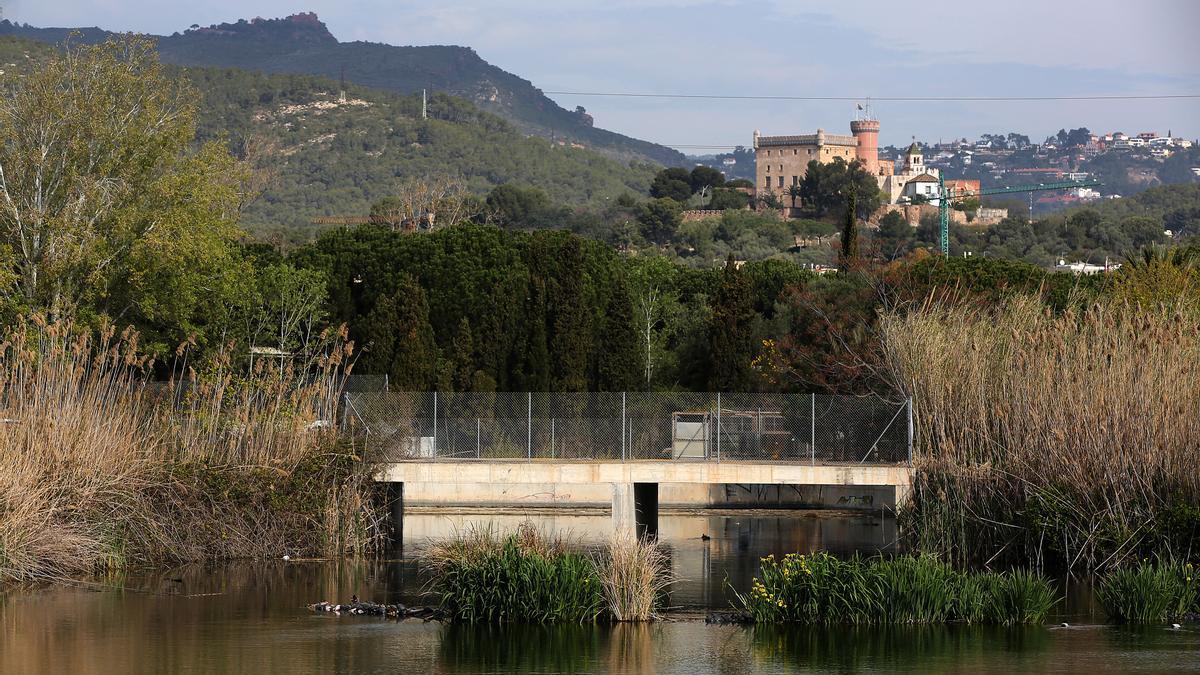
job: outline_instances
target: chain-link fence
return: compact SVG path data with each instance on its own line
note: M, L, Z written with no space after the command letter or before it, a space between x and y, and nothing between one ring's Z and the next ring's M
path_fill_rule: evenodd
M360 434L372 458L387 462L414 459L713 460L747 460L821 464L899 464L911 461L911 403L878 398L795 394L730 394L673 392L585 393L522 393L346 392L342 422L349 432Z

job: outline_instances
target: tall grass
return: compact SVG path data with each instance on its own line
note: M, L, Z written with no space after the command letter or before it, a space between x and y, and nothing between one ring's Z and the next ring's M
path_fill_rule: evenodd
M16 325L0 345L0 554L0 581L55 578L117 569L131 564L321 551L369 543L371 526L353 533L347 525L371 522L361 497L366 486L331 432L310 429L341 370L345 354L339 345L323 355L311 373L299 367L238 373L228 352L202 365L190 364L169 388L180 396L156 396L144 383L152 364L140 354L136 333L92 332L36 318ZM336 537L321 527L332 510L342 516Z
M1179 619L1189 612L1200 612L1200 576L1191 564L1143 561L1108 572L1101 578L1098 592L1098 596L1109 617L1118 622L1160 622Z
M822 552L808 555L790 554L777 561L772 555L762 560L761 570L748 595L739 597L743 608L758 623L796 622L814 624L927 624L957 622L1013 625L1042 623L1057 601L1049 582L1036 574L1019 570L1006 573L961 573L932 556L864 559L856 556L845 560Z
M1054 315L1037 298L1018 297L999 307L933 303L882 317L881 332L889 371L897 386L914 397L916 417L915 475L912 507L904 517L915 546L959 563L1055 563L1067 568L1096 568L1148 550L1183 556L1200 555L1192 507L1200 498L1200 356L1200 317L1184 303L1154 309L1112 300Z
M663 548L654 541L647 539L614 538L610 543L605 554L597 563L609 614L617 621L649 621L657 618L657 612L666 591L673 580L670 574L670 563Z
M454 620L468 622L525 622L536 623L614 621L647 621L655 618L670 580L665 552L653 542L614 539L604 550L590 555L580 551L577 545L547 533L532 524L524 523L514 532L502 535L490 526L472 526L456 538L433 545L425 556L433 570L432 589L441 605Z

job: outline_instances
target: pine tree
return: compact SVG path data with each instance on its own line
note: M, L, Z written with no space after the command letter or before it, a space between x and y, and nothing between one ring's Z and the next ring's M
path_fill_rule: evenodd
M859 256L859 246L857 226L856 199L853 190L848 197L845 220L842 233L841 242L840 267L843 273L847 272L855 266Z
M754 345L751 325L754 315L750 280L739 270L731 254L727 259L720 284L713 302L713 311L709 332L708 365L709 369L708 386L710 391L724 391L728 392L745 391L753 386L754 379L751 365L754 357Z

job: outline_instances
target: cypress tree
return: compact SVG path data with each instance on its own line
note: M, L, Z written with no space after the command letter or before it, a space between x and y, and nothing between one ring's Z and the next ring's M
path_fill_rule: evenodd
M370 324L368 333L388 348L378 356L390 380L390 388L395 391L426 391L434 384L438 363L438 351L429 317L429 308L424 290L411 275L404 275L395 293L381 299L371 314L379 320Z
M587 370L590 339L590 329L587 305L584 295L584 280L585 272L580 241L575 237L568 237L558 249L558 263L554 280L553 293L549 298L548 309L552 316L552 333L550 342L551 360L551 383L555 391L584 391L587 387Z
M709 330L708 371L708 390L729 392L746 391L753 385L752 361L755 353L751 325L754 315L751 282L736 264L731 254L727 260L718 289L713 301L711 322Z
M856 201L855 193L851 191L847 202L845 222L843 228L841 240L840 268L843 273L848 272L857 261L859 254L859 247L857 226Z
M545 284L539 276L530 276L525 315L527 323L527 330L524 348L521 352L513 378L521 391L548 391L550 387L550 358L546 332L546 317Z
M596 382L598 391L626 391L637 388L642 374L643 357L634 323L632 301L622 277L618 276L609 295L602 323L600 339L596 346L598 352Z
M471 391L475 372L474 342L470 324L467 318L463 317L460 321L454 338L452 342L452 381L455 391Z

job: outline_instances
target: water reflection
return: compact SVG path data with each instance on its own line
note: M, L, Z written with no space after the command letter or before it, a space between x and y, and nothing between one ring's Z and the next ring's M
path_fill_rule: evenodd
M191 673L538 672L722 673L1051 671L1096 673L1200 668L1200 629L1153 627L1136 630L1093 625L1067 628L889 627L768 627L710 626L697 621L607 626L463 626L310 613L304 606L312 602L360 597L411 604L420 600L426 580L418 560L423 541L407 541L404 560L369 562L267 562L188 567L124 579L124 589L98 586L12 590L0 600L0 673ZM673 604L690 607L727 607L729 588L746 588L761 555L819 548L873 551L887 548L894 539L894 523L867 515L839 518L788 515L698 514L663 517L661 532L681 581L672 596ZM607 516L557 518L554 525L589 536L597 543L607 536ZM1064 588L1070 622L1083 621L1095 611L1084 583ZM451 520L433 516L408 531L447 532Z

